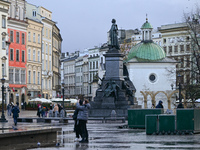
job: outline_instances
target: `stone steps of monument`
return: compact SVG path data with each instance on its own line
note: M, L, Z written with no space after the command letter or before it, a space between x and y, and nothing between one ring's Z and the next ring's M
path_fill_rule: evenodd
M142 106L140 105L130 105L130 108L133 109L138 108L142 108Z
M142 108L142 106L137 104L139 103L136 101L134 101L134 105L131 105L130 100L128 103L131 109L132 108Z

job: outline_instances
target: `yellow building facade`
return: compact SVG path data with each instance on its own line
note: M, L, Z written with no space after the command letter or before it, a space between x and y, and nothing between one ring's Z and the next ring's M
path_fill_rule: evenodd
M42 32L43 24L40 22L35 21L30 19L27 19L28 23L27 34L27 87L29 95L28 98L33 98L40 97L42 88L41 87L42 68L42 52L41 48L42 40Z
M52 62L52 67L53 65L52 71L53 69L52 90L53 90L52 97L60 97L61 93L61 72L60 68L61 62L60 64L61 48L62 39L59 28L55 25L53 27L53 35L52 33L53 41L53 45Z
M53 26L55 23L56 22L52 21L52 12L44 8L45 7L40 7L40 14L42 18L41 21L43 23L42 38L42 97L49 99L52 98L52 93L53 95L52 88L52 79L53 74L52 67L52 32Z

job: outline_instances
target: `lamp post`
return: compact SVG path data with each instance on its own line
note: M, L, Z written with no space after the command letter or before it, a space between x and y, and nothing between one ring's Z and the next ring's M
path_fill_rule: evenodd
M3 78L1 79L2 85L2 115L0 121L1 122L7 122L7 121L4 114L4 87L5 79Z
M183 102L182 101L181 94L181 90L182 86L181 88L181 82L180 84L181 80L181 76L182 75L178 74L179 86L179 103Z
M64 112L65 112L64 101L64 87L65 83L63 81L62 85L62 89L63 97L63 108ZM64 114L65 117L65 113Z

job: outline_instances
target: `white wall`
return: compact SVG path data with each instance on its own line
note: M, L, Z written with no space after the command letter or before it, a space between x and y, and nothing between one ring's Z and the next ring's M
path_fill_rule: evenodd
M144 108L144 102L143 95L139 92L142 91L167 91L171 90L171 84L175 82L176 78L176 74L174 72L173 74L168 71L169 69L174 71L176 70L175 65L174 63L130 63L126 65L129 72L129 75L130 79L133 83L136 89L136 91L135 96L138 101L138 104L143 106ZM155 74L156 78L155 82L151 82L149 79L149 77L151 74ZM167 108L167 101L166 96L163 100L162 98L164 104L164 108ZM151 106L151 101L150 97L148 97L148 101L147 103L149 109ZM160 99L159 95L157 96L156 97L156 104ZM164 95L161 96L164 97Z

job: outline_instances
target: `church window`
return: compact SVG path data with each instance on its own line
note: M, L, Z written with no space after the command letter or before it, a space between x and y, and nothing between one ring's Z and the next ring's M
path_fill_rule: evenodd
M156 75L154 74L150 74L149 79L151 82L155 82L156 80Z
M166 43L166 39L163 39L163 43Z

